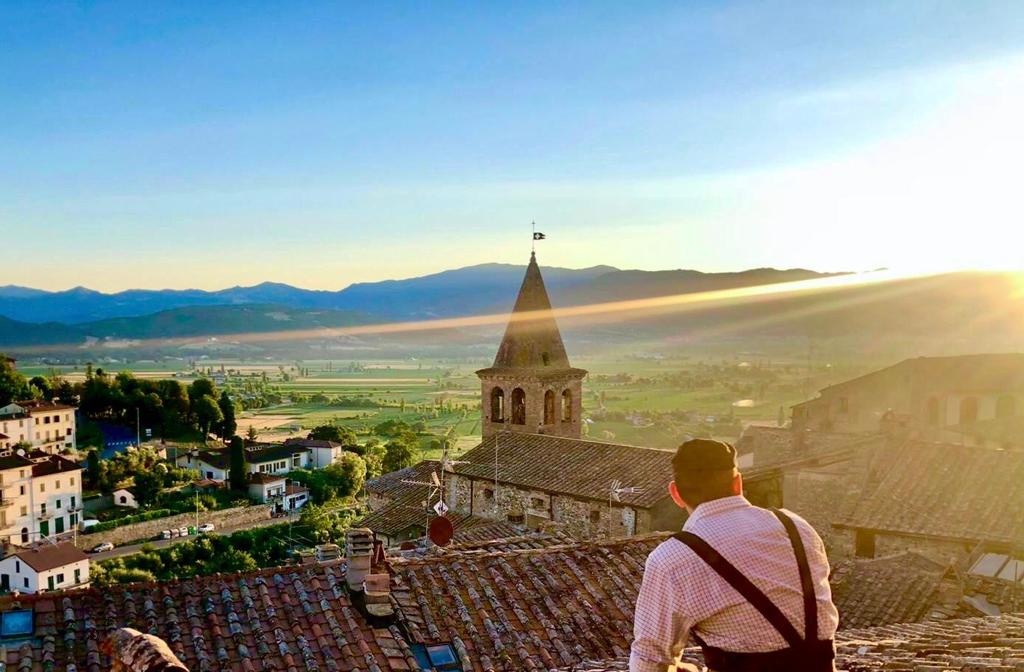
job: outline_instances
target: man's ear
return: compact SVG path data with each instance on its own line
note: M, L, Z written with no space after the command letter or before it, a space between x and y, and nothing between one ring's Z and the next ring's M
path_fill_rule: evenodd
M687 505L681 496L674 480L671 480L668 486L669 493L672 499L677 506L682 509L688 509Z
M732 485L732 493L734 496L743 495L743 490L742 473L737 472L733 478Z

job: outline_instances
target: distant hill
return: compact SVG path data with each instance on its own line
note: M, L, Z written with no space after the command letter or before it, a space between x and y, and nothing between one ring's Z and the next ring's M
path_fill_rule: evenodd
M200 290L131 290L107 294L80 287L54 292L15 286L0 287L0 315L23 322L61 322L67 324L79 324L119 317L139 316L182 307L249 304L272 304L298 309L322 309L365 312L393 319L416 317L461 315L494 309L509 303L522 279L525 266L502 264L483 264L410 279L355 284L339 291L310 290L269 282L250 287L234 287L211 292ZM553 291L570 288L617 270L607 265L583 269L548 268L544 270L546 282Z
M466 352L469 345L488 353L500 335L501 326L340 339L317 329L350 325L506 312L510 310L524 270L523 266L487 264L404 280L357 284L337 292L304 290L272 283L207 292L195 290L156 291L136 290L109 295L81 288L59 292L0 287L0 308L45 317L46 322L0 318L0 350L46 345L47 352L59 352L57 345L113 340L185 339L296 330L314 330L300 339L250 346L300 352L398 347L409 349L451 346L450 353ZM559 319L571 350L612 343L720 342L724 339L825 339L870 348L897 341L916 352L961 352L984 347L1014 351L1024 349L1024 303L1019 276L1006 273L971 273L963 272L870 285L852 285L812 293L766 297L730 303L702 304L644 313L609 313L581 319ZM577 270L549 268L543 270L554 306L563 307L757 286L829 276L805 269L754 269L733 273L705 273L689 270L647 272L601 266ZM76 322L66 317L55 319L61 309L73 317L96 312L132 313ZM190 305L153 309L155 305L193 301Z
M0 347L63 346L80 347L92 341L199 338L216 335L249 334L294 330L314 330L348 326L365 323L368 318L348 311L298 310L286 307L260 304L249 304L238 306L193 306L162 311L149 315L111 319L73 325L54 323L37 324L16 321L0 316Z

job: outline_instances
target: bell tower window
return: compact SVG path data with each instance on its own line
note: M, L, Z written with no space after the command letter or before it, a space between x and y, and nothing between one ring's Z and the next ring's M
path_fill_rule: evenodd
M562 422L572 422L572 394L571 390L567 389L562 392L561 399Z
M512 393L511 402L511 423L517 425L526 425L526 407L525 392L520 388L515 388Z
M549 425L556 423L555 396L553 390L546 390L544 397L544 406L543 425Z
M500 388L497 387L492 389L491 396L491 422L505 422L505 404L504 391Z

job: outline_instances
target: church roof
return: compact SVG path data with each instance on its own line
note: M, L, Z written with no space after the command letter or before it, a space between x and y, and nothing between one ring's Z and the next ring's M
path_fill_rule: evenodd
M452 469L455 474L490 481L495 480L495 464L497 456L499 482L522 487L607 502L611 482L618 480L625 486L642 488L641 492L620 495L621 502L630 506L649 508L668 496L666 486L672 476L672 451L546 435L509 432L486 438L476 447L461 456Z
M535 254L531 254L531 258L502 341L493 364L494 369L569 369L570 364L552 309Z

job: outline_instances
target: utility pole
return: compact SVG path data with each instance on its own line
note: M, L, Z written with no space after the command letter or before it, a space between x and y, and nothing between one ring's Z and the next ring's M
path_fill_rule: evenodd
M136 406L137 426L137 439L136 448L141 448L141 441L140 418L140 410L138 406Z

